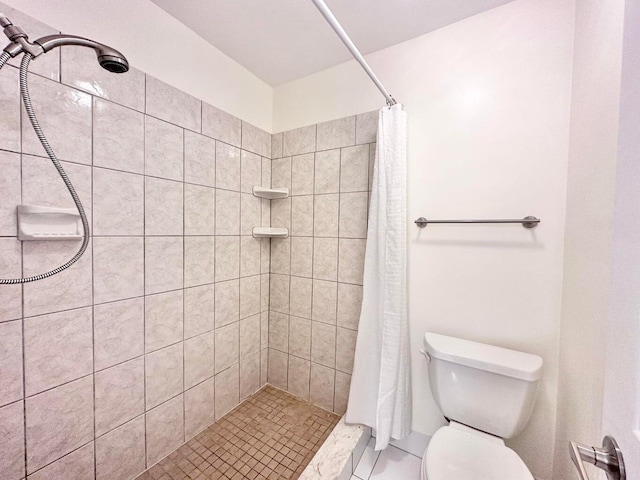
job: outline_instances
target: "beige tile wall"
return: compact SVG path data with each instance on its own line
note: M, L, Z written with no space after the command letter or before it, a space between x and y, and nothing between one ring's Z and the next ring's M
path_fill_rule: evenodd
M291 236L285 239L271 239L271 267L268 382L313 403L340 414L346 409L362 295L362 275L367 226L367 215L378 118L376 111L272 135L272 187L290 187L291 198L271 201L271 226L290 228Z
M34 60L30 82L34 106L47 136L78 191L91 222L93 236L87 252L74 267L54 277L28 285L0 287L0 457L0 477L4 480L93 478L115 480L132 478L214 421L267 381L270 241L252 239L251 228L269 220L269 204L250 195L252 185L271 185L271 135L137 70L118 76L100 69L91 50L65 47ZM13 61L0 72L0 278L39 274L68 260L80 246L78 241L20 243L16 238L16 204L74 207L69 195L23 115L21 122L17 67ZM35 37L57 32L2 4L2 11Z

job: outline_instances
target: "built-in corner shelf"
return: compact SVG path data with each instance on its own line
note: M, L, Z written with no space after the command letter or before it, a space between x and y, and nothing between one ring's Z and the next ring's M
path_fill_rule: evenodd
M253 238L284 238L288 237L289 233L287 228L265 227L253 227Z
M257 186L253 186L253 194L254 196L271 200L272 199L276 199L287 198L289 195L289 188L268 188Z

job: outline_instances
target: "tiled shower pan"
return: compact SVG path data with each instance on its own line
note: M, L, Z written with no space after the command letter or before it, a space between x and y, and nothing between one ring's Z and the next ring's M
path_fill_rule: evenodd
M348 470L350 477L351 453L363 434L363 427L347 427L337 415L303 401L274 387L267 385L209 427L138 477L137 480L228 479L236 480L245 479L257 480L272 479L333 479L341 477L340 473Z

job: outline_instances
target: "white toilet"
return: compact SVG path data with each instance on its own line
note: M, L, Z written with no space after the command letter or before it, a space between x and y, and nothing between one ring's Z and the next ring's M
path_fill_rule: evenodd
M504 444L503 439L517 435L527 424L533 409L543 360L538 356L433 333L426 333L424 341L426 353L429 358L429 377L434 398L446 418L450 421L449 425L441 428L434 434L423 457L421 479L426 480L534 480L533 476L518 455Z

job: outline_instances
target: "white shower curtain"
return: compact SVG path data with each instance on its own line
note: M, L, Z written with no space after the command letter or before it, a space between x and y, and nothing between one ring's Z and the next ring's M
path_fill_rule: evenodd
M345 420L349 423L360 423L376 429L376 451L386 448L391 438L400 439L409 434L411 426L411 399L409 338L407 310L406 178L407 158L406 113L400 103L381 110L379 114L377 145L370 206L364 270L363 297L349 399Z

